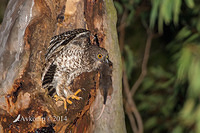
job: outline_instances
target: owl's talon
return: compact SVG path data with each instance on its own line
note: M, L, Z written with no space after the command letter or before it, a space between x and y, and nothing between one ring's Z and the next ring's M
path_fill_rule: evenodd
M67 103L72 104L72 102L73 101L69 100L69 98L78 100L82 99L82 97L78 97L77 94L81 92L81 89L78 89L74 94L70 95L66 98Z
M64 109L67 110L67 103L65 102L67 102L65 98L63 97L60 98L63 100L64 105Z
M55 100L56 102L60 100L63 101L64 105L64 109L67 110L67 103L71 104L73 103L69 100L63 97L57 96L59 95L54 95Z
M66 99L66 102L70 104L72 104L72 100L71 102L69 99Z
M80 89L86 91L86 89L84 88L82 88Z
M55 101L62 100L62 98L57 95L54 95Z
M75 95L70 95L67 97L67 101L69 98L79 100L83 98L81 97L79 97ZM70 100L69 99L69 101L70 101Z
M78 89L74 94L75 97L80 91L81 93L81 89Z
M62 100L64 104L64 109L68 110L67 109L67 103L71 105L72 103L71 99L70 101L69 98L79 100L84 98L76 96L79 94L77 93L79 93L83 90L79 89L74 93L75 94L70 95L66 98L58 96L59 95L54 95L55 101ZM84 88L81 89L86 90Z

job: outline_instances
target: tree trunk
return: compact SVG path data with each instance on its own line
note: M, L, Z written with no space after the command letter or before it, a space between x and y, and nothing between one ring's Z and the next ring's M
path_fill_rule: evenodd
M6 10L3 22L0 31L1 35L0 36L0 73L1 71L0 80L0 132L57 132L94 132L98 133L103 132L108 133L112 132L119 133L126 132L125 128L123 107L122 103L121 78L121 58L118 43L116 28L116 12L112 0L92 0L94 1L86 0L16 0L10 0ZM112 82L113 80L113 92L110 99L107 100L105 109L100 119L96 120L103 106L103 98L98 88L98 76L97 72L86 73L78 77L73 83L75 89L82 87L85 88L90 88L80 95L84 100L77 102L73 101L75 106L69 106L68 111L63 110L63 106L60 106L62 103L56 102L50 97L48 97L42 87L41 78L45 60L45 54L51 38L52 37L66 31L76 29L78 28L84 28L90 30L93 35L97 34L100 46L108 50L110 59L113 63Z

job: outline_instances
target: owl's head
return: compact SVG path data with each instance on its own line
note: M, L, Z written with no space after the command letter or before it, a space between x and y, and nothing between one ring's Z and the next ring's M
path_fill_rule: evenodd
M103 48L96 46L93 45L92 48L92 50L90 50L91 55L92 59L92 62L95 64L93 64L97 69L101 64L105 63L109 64L110 67L112 64L110 60L109 61L109 56L107 50Z

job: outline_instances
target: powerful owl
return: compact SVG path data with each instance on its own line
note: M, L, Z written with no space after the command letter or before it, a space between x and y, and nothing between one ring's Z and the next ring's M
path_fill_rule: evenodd
M81 74L85 72L89 72L104 68L104 67L101 66L107 66L109 65L106 65L112 63L110 62L107 50L96 45L91 44L90 37L91 34L89 30L83 29L74 29L76 30L66 32L56 36L51 39L50 44L45 55L46 63L43 75L42 76L42 84L43 88L48 89L48 93L52 96L56 96L60 98L64 101L64 108L66 109L67 108L66 103L67 103L71 104L72 102L68 99L70 98L78 100L81 98L76 95L81 91L81 88L74 93L71 91L69 87L73 80ZM104 95L107 96L107 94Z

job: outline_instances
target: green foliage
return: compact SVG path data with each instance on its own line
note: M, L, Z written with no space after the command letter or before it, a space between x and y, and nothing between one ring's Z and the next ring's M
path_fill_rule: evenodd
M131 76L131 74L133 70L133 68L135 65L133 53L130 48L129 45L125 45L124 49L125 48L126 55L127 54L126 58L126 62L125 65L128 77L129 79Z
M117 2L119 1L114 1L114 4L116 8L119 15L125 15L122 13L128 14L127 18L126 19L126 24L129 25L130 25L134 18L135 12L135 10L133 4L134 1L132 0L122 0L121 2L123 3ZM135 1L137 2L141 1L139 0ZM128 12L130 13L127 13Z
M200 46L195 44L189 44L183 48L182 49L180 55L180 57L177 64L178 64L178 76L177 74L178 80L188 80L189 84L189 95L192 97L199 96L200 94L200 77L199 79L200 71Z
M178 74L177 76L178 80L184 80L186 77L188 72L186 71L188 71L191 64L191 60L192 56L191 58L191 53L189 49L185 48L183 50L182 48L181 55L181 56L178 61Z
M194 6L194 1L192 0L185 0L186 4L189 8L193 8Z
M129 81L131 86L135 83L141 70L141 66L145 45L144 40L146 40L146 27L149 26L152 31L157 32L158 30L159 37L153 39L149 62L147 68L148 73L134 96L137 107L142 117L144 125L144 132L148 132L158 133L162 132L181 133L200 133L200 104L199 100L200 92L200 1L196 0L150 0L152 1L138 0L133 2L126 0L117 1L119 8L117 6L119 22L126 10L127 15L125 23L126 21L126 33L123 54L124 59Z
M174 92L173 88L175 80L175 78L172 72L167 71L161 66L156 66L154 67L150 67L149 70L148 76L146 77L142 86L138 93L137 93L135 97L139 104L138 105L138 109L142 112L144 111L144 115L143 112L142 115L143 119L145 119L144 126L146 132L161 132L169 126L175 124L175 121L170 123L166 122L173 118L173 116L176 116L176 114L171 114L176 106L176 102L174 102L176 99L176 95ZM157 114L154 113L156 112Z
M179 15L181 11L182 0L151 0L152 7L150 15L150 27L153 29L155 27L156 23L157 20L158 22L158 29L161 34L163 31L163 24L166 23L164 24L168 25L173 21L175 25L177 25L179 21ZM194 6L194 1L192 0L185 0L186 5L190 8L193 8Z

